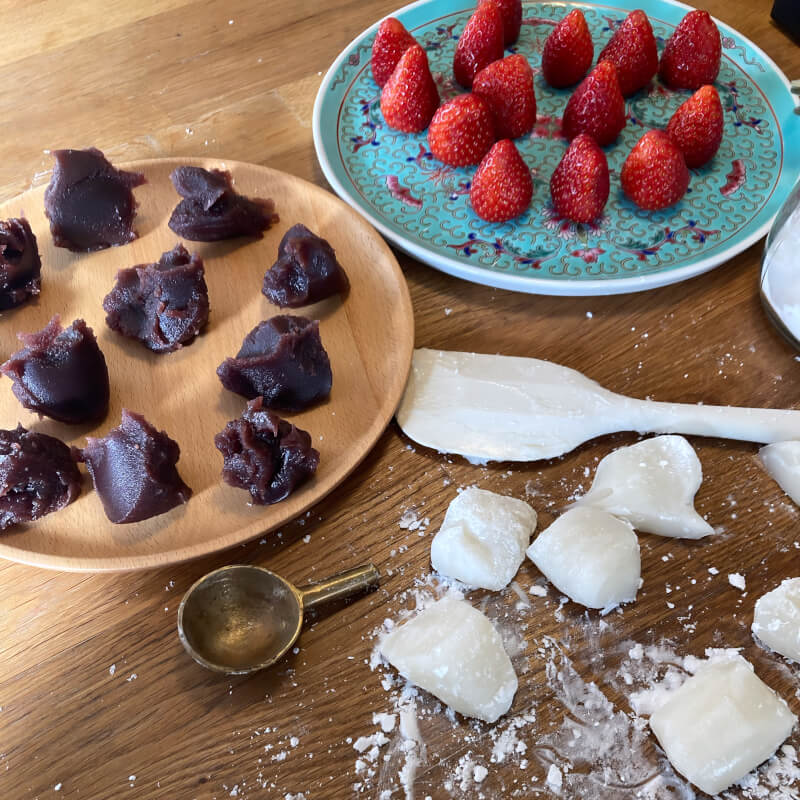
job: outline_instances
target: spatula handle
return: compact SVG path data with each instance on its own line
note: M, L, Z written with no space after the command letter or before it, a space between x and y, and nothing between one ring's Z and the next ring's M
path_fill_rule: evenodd
M634 428L640 432L667 433L676 433L733 439L763 443L793 440L800 440L800 410L786 410L681 404L650 401L638 401L633 408L636 423Z

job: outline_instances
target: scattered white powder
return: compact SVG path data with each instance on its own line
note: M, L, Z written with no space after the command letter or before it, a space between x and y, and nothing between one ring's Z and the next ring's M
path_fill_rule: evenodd
M389 733L394 730L397 718L397 714L379 713L373 713L372 717L373 723L380 725L381 729L384 733Z
M115 674L116 670L116 664L112 664L109 668L109 675L113 676Z
M60 791L62 787L62 783L58 782L60 783L55 784L54 789L56 792Z
M480 765L475 765L473 773L473 778L476 783L481 783L485 779L488 774L488 770L484 766Z
M561 771L555 764L551 764L548 770L546 782L549 787L557 791L560 791L563 781L563 776Z
M538 584L534 584L529 588L529 593L534 596L542 597L546 597L548 593L546 587L542 585Z
M413 531L418 531L422 536L430 523L429 517L420 518L415 510L408 509L403 512L398 524L401 529Z
M134 671L126 680L126 682L131 682L137 679L138 675Z
M720 571L715 567L709 567L708 570L709 574L713 575L717 575Z
M728 575L728 580L731 585L740 590L744 592L746 584L744 576L738 573L733 573Z

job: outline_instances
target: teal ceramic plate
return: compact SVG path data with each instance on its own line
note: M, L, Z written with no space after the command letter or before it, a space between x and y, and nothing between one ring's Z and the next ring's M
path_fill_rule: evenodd
M604 216L594 225L577 225L555 215L549 200L549 178L568 145L560 134L560 119L571 90L551 90L540 75L541 52L548 33L575 6L583 10L592 33L597 55L630 10L641 7L648 12L660 49L689 7L671 0L616 0L613 5L523 3L523 28L518 42L508 50L525 54L534 70L539 119L532 134L515 141L534 175L534 196L528 213L510 223L484 223L470 208L468 197L473 168L447 168L430 155L425 133L407 136L385 126L380 110L380 91L370 75L369 58L377 23L354 40L337 58L322 82L314 107L313 133L320 164L333 189L401 250L444 272L482 284L531 293L562 295L610 294L643 290L687 279L722 264L763 236L800 170L800 119L786 78L770 58L740 34L718 21L723 43L722 66L716 83L725 111L724 139L717 155L708 165L692 172L689 192L679 204L660 212L643 212L623 196L618 176L627 153L646 129L664 128L673 111L691 93L670 91L656 81L627 100L628 124L616 144L607 149L612 186ZM462 91L451 80L455 42L475 6L463 0L421 0L394 13L425 48L443 100Z

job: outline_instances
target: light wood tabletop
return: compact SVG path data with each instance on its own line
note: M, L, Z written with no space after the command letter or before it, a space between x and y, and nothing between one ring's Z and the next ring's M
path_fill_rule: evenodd
M100 800L122 797L153 799L406 797L471 797L688 797L685 781L673 780L651 737L632 722L629 686L644 685L667 657L702 656L707 647L737 647L800 715L800 676L794 666L757 646L750 633L754 601L785 578L800 575L800 514L756 461L757 445L692 438L704 470L696 506L720 532L702 543L641 536L643 585L637 602L605 617L566 602L527 560L509 590L468 594L501 629L521 680L509 717L492 726L450 715L429 696L403 696L392 672L371 659L381 627L437 590L430 566L430 541L458 487L474 485L528 500L538 510L540 530L588 483L598 458L638 438L630 433L604 437L550 462L477 466L412 445L392 422L359 468L332 494L280 531L219 554L160 570L114 574L75 574L0 563L0 797L6 800L58 797ZM326 187L312 144L311 120L314 97L329 64L354 36L395 8L391 0L364 2L146 0L101 2L5 2L0 109L5 133L0 144L0 202L49 180L51 148L97 146L114 162L163 157L217 157L265 165ZM690 281L641 294L590 298L535 297L478 286L443 275L398 253L414 304L417 346L535 356L577 368L614 391L661 400L788 408L798 406L798 359L767 321L757 298L761 242L719 268ZM228 563L256 563L301 584L371 560L384 575L379 591L311 615L295 649L271 671L230 680L202 669L185 654L176 634L176 611L183 593L201 574ZM768 0L707 0L699 5L761 46L790 78L800 76L800 47L770 21ZM791 751L730 797L799 797L800 779ZM664 645L644 656L635 645ZM414 718L422 744L408 728ZM800 747L797 730L788 743Z

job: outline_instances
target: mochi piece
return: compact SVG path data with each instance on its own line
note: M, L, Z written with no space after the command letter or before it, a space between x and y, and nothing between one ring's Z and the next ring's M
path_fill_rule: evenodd
M518 571L537 521L536 512L524 501L472 487L462 492L449 505L442 526L431 543L431 561L435 570L441 574L459 580L468 585L497 591L508 585Z
M674 768L702 791L714 795L726 789L772 755L790 733L797 719L788 708L785 701L755 675L752 665L738 654L724 659L712 660L702 667L678 689L650 717L650 726Z
M486 616L465 601L451 596L446 596L388 634L380 644L381 654L408 680L433 694L457 712L492 723L509 710L518 685L517 678L510 660L504 649L500 635Z
M800 662L800 578L785 579L777 588L760 597L756 602L752 630L759 640L776 652L790 659Z
M713 533L713 528L694 510L693 499L702 481L702 469L695 451L684 437L676 435L662 435L613 451L599 462L591 489L577 501L576 505L597 507L628 521L638 530L663 536L697 539Z
M638 539L630 524L600 509L591 507L577 507L565 512L537 537L527 550L527 555L551 582L574 601L590 608L610 609L621 603L634 601L639 587L641 563Z
M759 451L758 455L768 473L779 485L783 490L796 504L800 505L800 441L786 441L775 443L762 447Z

